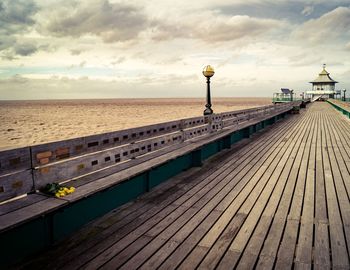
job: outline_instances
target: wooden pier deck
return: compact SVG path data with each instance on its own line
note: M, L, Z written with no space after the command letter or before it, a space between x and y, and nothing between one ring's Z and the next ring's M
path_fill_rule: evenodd
M55 269L178 269L252 269L284 269L293 267L304 269L349 269L350 239L350 121L327 103L316 102L298 115L291 116L263 132L256 134L253 139L245 140L208 161L200 168L193 168L156 187L150 192L94 221L57 246L21 266Z

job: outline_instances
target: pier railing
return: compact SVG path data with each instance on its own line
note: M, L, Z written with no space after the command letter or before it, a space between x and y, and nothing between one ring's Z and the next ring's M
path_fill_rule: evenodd
M37 145L0 152L0 202L14 197L33 192L44 187L47 183L58 182L62 183L74 179L86 178L92 180L119 171L128 167L128 162L142 156L162 154L161 150L167 149L172 150L171 146L180 145L185 142L217 132L224 129L238 129L245 123L250 120L288 110L292 107L294 103L284 103L243 110L220 113L207 116L202 116L118 131Z
M334 108L341 112L349 118L350 118L350 106L348 102L343 101L335 99L328 99L327 102L331 104Z

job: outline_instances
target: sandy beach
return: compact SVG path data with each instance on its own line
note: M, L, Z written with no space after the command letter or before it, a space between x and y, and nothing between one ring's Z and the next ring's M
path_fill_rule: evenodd
M83 136L108 132L140 126L202 115L205 103L203 99L195 98L190 99L116 99L94 100L62 100L40 101L0 101L0 150L61 140ZM219 112L230 111L266 105L271 103L271 98L219 98L213 100L213 106L214 112Z

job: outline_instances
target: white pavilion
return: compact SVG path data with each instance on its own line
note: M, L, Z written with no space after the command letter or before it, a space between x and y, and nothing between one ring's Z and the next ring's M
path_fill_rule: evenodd
M335 84L339 82L334 80L330 77L330 73L327 72L325 68L327 64L323 64L323 69L316 79L310 82L311 84L312 82L312 90L308 91L306 91L306 94L311 95L311 100L314 101L321 99L334 98L334 96L338 93L335 89Z

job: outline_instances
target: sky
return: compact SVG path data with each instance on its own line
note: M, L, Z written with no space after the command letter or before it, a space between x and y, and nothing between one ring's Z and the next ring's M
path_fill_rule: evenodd
M212 97L269 97L281 88L290 88L300 93L311 89L310 81L316 78L324 63L332 78L338 82L336 89L350 89L350 0L291 0L194 0L190 1L148 0L0 0L0 100L29 99L135 98L205 97L206 85L202 72L204 66L210 64L215 68L215 74L211 80Z

